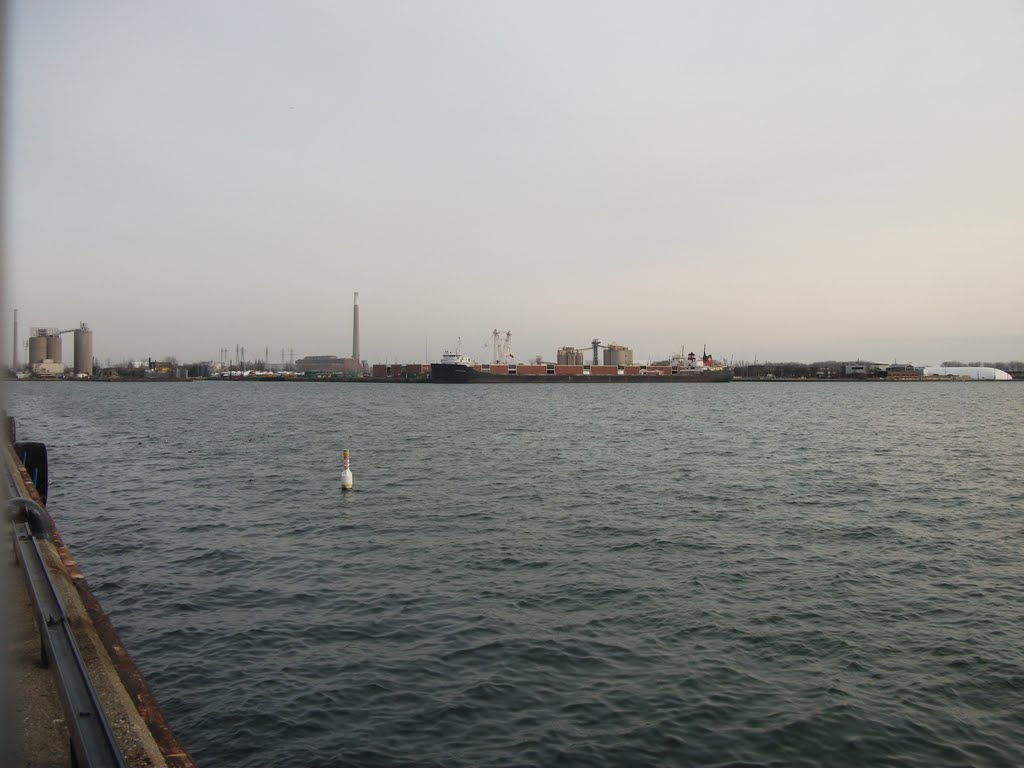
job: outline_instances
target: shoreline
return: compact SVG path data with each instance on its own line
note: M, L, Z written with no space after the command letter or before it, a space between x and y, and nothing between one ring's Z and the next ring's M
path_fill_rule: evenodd
M673 377L630 377L626 379L607 376L587 377L581 376L568 378L518 377L509 376L507 380L490 378L486 380L463 382L440 382L425 378L384 378L364 377L360 378L307 377L250 376L239 379L220 377L174 378L113 378L59 379L41 378L7 379L9 383L29 382L54 383L166 384L171 383L184 384L198 382L254 383L371 384L432 384L446 386L466 384L588 384L673 383L731 383L726 381L679 381ZM850 383L876 384L881 383L1007 383L1024 381L1024 376L1007 380L976 379L967 377L924 376L915 378L903 377L896 379L882 378L853 378L835 377L813 378L792 378L788 377L758 378L733 377L732 382L773 384L780 383Z

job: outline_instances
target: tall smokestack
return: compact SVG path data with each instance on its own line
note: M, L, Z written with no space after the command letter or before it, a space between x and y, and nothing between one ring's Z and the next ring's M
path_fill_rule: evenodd
M12 371L18 371L18 337L17 314L17 309L14 309L13 332L13 350Z
M359 367L360 361L359 338L359 317L358 292L354 292L353 324L353 350L352 355L355 365Z

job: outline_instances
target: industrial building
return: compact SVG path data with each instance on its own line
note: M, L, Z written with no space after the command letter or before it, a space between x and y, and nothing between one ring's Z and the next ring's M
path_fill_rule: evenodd
M557 351L556 358L558 365L563 365L580 366L584 365L584 354L583 350L572 347L562 347Z
M66 374L66 367L62 358L62 334L73 333L73 350L74 356L73 371L76 376L87 377L93 375L93 334L86 323L81 323L78 329L60 330L56 328L32 328L28 343L28 365L33 374L39 376L62 376Z
M592 351L591 365L599 365L598 350L603 348L602 359L602 364L618 366L634 364L633 350L622 345L612 342L605 346L599 339L594 338L589 347L578 348L570 346L562 346L556 353L557 365L566 365L581 366L585 364L585 358L584 353L588 350Z
M613 342L606 346L603 352L603 363L606 365L633 365L633 350L627 347Z
M295 365L297 372L312 372L356 374L360 372L361 368L354 358L342 358L332 355L321 355L317 356L309 356L296 360Z
M365 367L360 358L359 339L359 315L358 292L354 292L352 339L352 356L348 358L342 358L332 355L318 355L301 358L295 361L296 370L300 372L333 373L338 373L356 376L363 375L365 371Z
M386 364L373 364L371 374L374 379L415 380L424 380L428 378L431 371L430 363Z

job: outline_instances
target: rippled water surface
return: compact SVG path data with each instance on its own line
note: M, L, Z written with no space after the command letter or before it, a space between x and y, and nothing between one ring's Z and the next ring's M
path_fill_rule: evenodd
M246 383L132 384L18 382L8 391L20 438L46 441L51 459L51 512L184 744L203 766L905 765L1024 765L1024 385L974 383L455 386ZM351 448L356 491L340 492L341 450Z

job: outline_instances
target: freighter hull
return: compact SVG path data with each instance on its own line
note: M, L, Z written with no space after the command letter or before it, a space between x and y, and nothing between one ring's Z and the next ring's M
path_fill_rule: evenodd
M472 367L462 364L455 364L433 363L431 366L431 380L436 382L453 383L467 383L473 380L481 374Z

